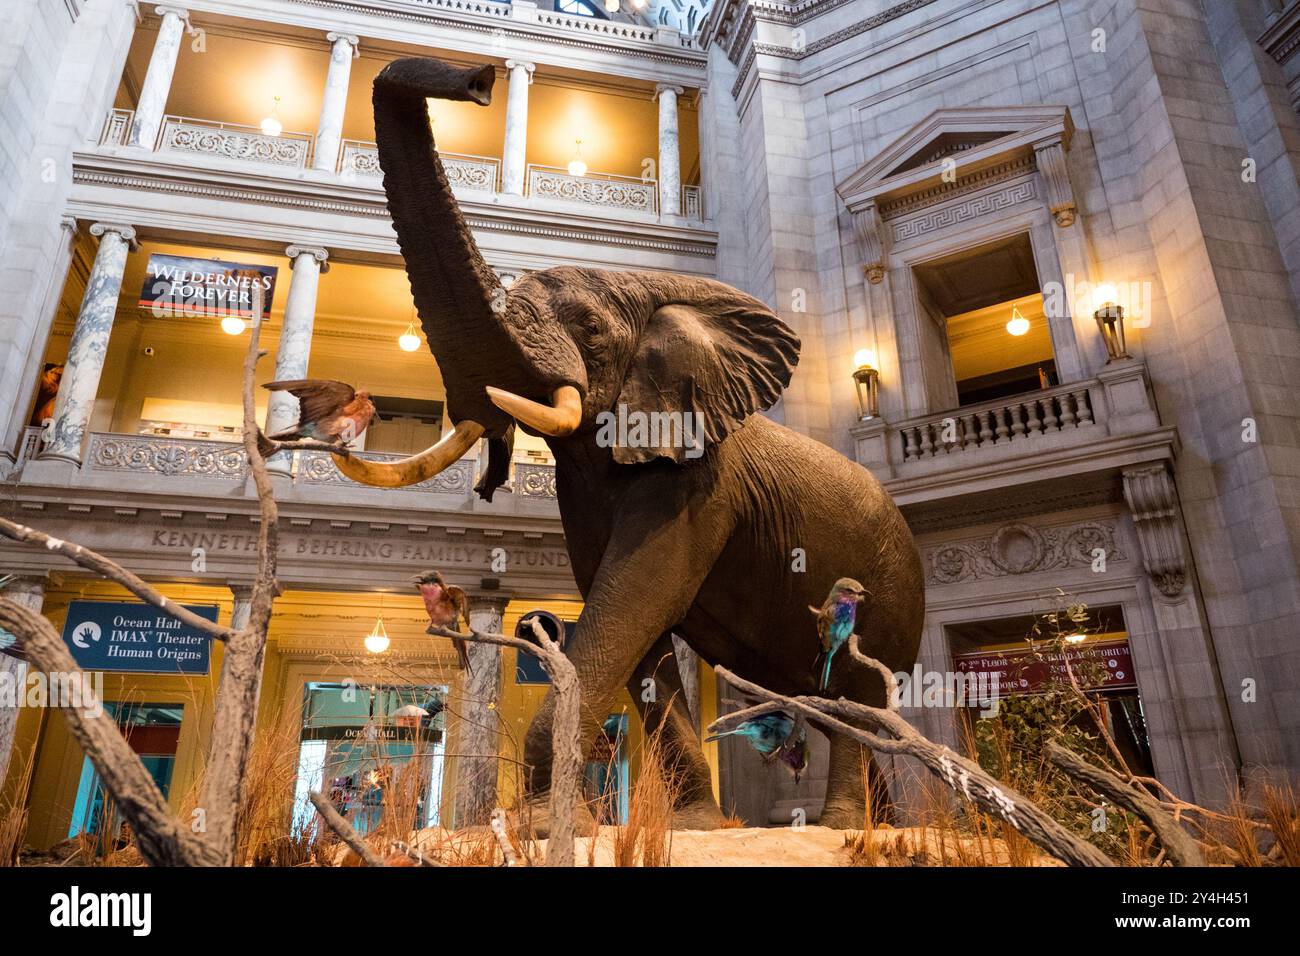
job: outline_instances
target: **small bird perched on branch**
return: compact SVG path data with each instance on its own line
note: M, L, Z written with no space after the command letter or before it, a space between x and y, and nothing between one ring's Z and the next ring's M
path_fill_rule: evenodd
M766 757L776 753L786 741L796 722L789 714L779 711L761 715L742 722L731 730L709 736L704 742L714 742L727 736L738 735L748 740L755 750Z
M427 632L435 635L438 628L461 629L456 625L459 619L464 619L466 630L470 629L467 597L464 590L457 586L446 584L440 572L431 569L415 577L413 581L420 593L431 623ZM452 638L462 668L467 671L471 670L467 641Z
M796 784L807 766L809 755L806 730L801 723L782 710L758 716L739 724L734 729L710 736L705 742L713 742L730 735L743 736L768 764L777 760L793 772ZM798 724L798 734L793 733Z
M857 580L845 577L837 580L820 608L810 606L810 610L816 617L821 649L818 659L824 654L825 658L819 689L825 691L828 685L833 657L840 647L846 643L854 630L858 605L864 600L867 591Z
M277 381L264 384L263 388L272 391L287 391L299 400L299 419L295 425L268 436L259 435L259 447L264 457L275 452L273 443L307 439L313 439L327 443L350 442L366 430L377 412L368 392L354 390L352 386L339 381L306 379Z

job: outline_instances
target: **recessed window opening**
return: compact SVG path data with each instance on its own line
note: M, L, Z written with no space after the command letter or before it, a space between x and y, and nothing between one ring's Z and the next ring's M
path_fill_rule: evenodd
M939 372L930 398L935 408L974 405L1057 385L1058 379L1052 341L1028 235L1021 235L976 247L915 268L922 315L922 349L927 368L941 367L946 362L952 381Z

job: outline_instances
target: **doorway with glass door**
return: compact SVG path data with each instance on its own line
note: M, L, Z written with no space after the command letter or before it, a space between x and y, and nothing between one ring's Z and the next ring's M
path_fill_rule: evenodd
M295 836L307 831L314 823L315 811L308 796L313 791L325 794L337 810L359 833L368 833L385 824L399 833L439 825L444 775L447 686L443 685L374 685L310 681L304 684L293 827Z

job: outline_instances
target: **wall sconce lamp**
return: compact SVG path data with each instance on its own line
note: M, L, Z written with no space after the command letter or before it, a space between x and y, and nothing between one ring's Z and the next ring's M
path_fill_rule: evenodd
M878 394L879 372L876 367L876 357L874 351L869 349L861 349L854 354L855 371L853 375L856 386L861 422L878 417Z
M1095 307L1094 318L1103 337L1108 354L1108 361L1129 358L1126 348L1123 307L1115 302L1119 295L1114 286L1109 284L1102 284L1097 287L1094 296Z

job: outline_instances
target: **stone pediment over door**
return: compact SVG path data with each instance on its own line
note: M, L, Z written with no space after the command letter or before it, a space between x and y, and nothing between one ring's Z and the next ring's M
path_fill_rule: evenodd
M864 251L863 267L870 281L879 283L887 267L889 238L883 222L906 211L945 201L1007 178L1024 177L1038 169L1046 193L1043 197L1058 226L1065 228L1074 223L1076 206L1064 158L1075 129L1067 106L1013 106L995 107L946 108L935 111L839 183L836 190L853 216Z

